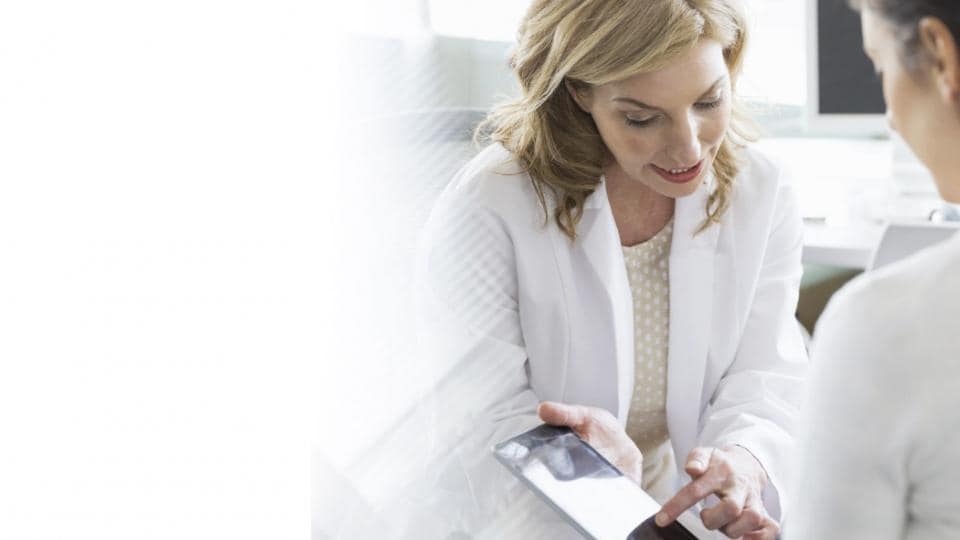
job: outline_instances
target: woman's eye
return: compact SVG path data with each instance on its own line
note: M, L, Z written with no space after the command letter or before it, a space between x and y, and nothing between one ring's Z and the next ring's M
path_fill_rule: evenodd
M710 101L703 102L699 102L696 104L697 108L705 110L713 109L719 107L723 102L723 98L717 98L717 99Z
M626 116L625 121L626 125L633 127L643 127L648 126L655 121L656 117L652 117L644 119L634 119Z

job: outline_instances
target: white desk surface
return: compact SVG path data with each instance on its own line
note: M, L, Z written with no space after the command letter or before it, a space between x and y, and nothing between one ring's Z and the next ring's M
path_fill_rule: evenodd
M848 268L865 269L869 264L875 248L879 244L884 227L882 223L864 223L855 225L833 226L823 223L805 221L804 240L802 259L804 264L816 264Z
M819 264L851 268L866 268L881 238L885 222L892 220L924 220L931 210L942 206L929 175L916 161L904 155L905 149L902 144L888 140L806 138L766 138L755 143L759 149L780 161L793 178L805 224L803 258L804 264Z

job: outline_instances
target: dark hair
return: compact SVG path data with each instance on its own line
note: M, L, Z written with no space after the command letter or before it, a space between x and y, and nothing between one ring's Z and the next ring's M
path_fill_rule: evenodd
M956 0L848 0L850 5L858 10L866 6L894 25L901 58L907 70L914 70L920 67L926 59L924 52L920 45L919 22L924 17L935 17L944 23L949 29L956 41L960 44L960 8Z

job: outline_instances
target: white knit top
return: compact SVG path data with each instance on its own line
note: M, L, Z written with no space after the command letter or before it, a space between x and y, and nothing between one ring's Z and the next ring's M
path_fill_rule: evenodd
M634 311L635 374L634 389L626 425L627 433L642 452L644 459L642 487L657 499L670 496L675 461L669 442L665 408L669 325L669 258L673 225L672 220L651 239L637 245L622 247L633 299Z

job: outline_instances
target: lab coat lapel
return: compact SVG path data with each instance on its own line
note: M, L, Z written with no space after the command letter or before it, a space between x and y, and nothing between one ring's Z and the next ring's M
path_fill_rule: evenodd
M625 424L634 379L634 333L632 297L629 287L619 234L606 193L605 182L602 182L587 201L579 230L583 231L582 244L586 259L598 278L606 297L594 300L604 304L603 308L609 311L612 335L604 336L607 340L612 337L614 346L612 357L597 358L598 367L614 375L604 379L617 384L603 390L607 394L600 399L607 403L605 407L617 416L621 423Z
M699 416L711 327L714 291L714 265L720 226L715 224L698 234L693 235L705 218L705 207L712 185L707 181L695 194L677 200L675 212L669 271L670 296L667 407L668 428L677 448L692 448L697 434L694 426L681 424ZM686 456L677 456L680 461Z

